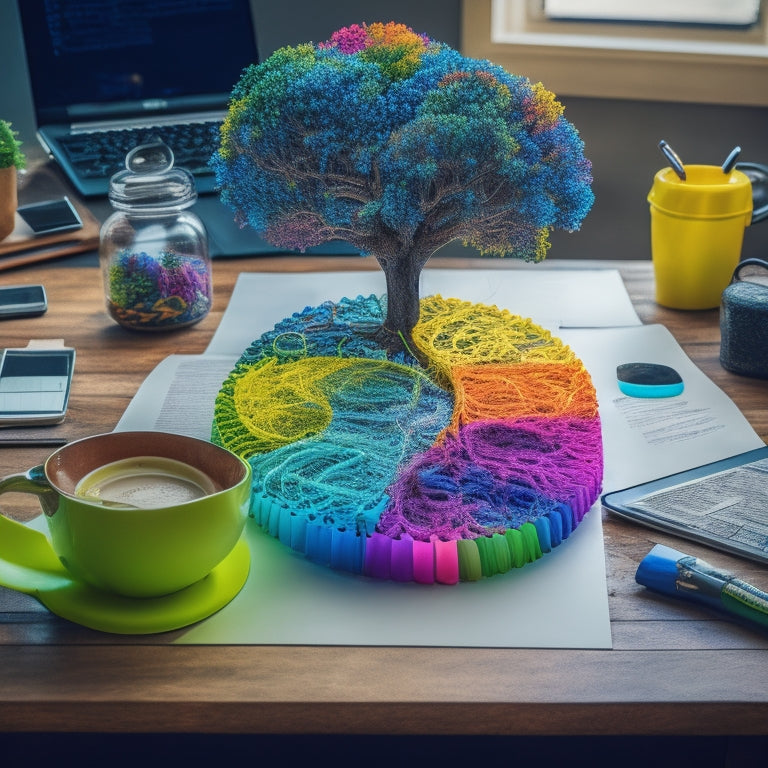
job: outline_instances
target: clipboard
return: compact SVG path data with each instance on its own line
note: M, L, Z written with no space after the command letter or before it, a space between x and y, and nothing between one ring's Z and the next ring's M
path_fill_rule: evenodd
M604 507L621 517L643 525L768 565L768 445L738 455L628 488L603 494L601 501Z

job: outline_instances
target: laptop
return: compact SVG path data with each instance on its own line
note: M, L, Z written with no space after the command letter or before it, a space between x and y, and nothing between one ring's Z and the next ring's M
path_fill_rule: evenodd
M135 146L160 139L173 150L176 164L194 173L199 194L214 192L216 182L207 162L218 145L218 128L226 113L231 92L245 67L259 60L250 0L18 0L39 142L60 165L82 197L105 196L112 175L123 168L126 153Z

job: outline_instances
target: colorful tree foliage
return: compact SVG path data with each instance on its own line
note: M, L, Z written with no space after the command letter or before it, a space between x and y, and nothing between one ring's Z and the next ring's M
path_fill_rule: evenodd
M388 309L382 330L390 348L407 341L419 315L419 274L432 253L456 239L486 254L538 261L546 257L551 229L577 230L593 204L591 164L583 155L583 143L552 92L487 61L474 60L399 23L353 25L338 31L325 43L281 48L262 63L247 68L234 89L219 148L212 161L223 201L235 211L237 219L278 247L302 250L332 240L343 240L376 257L386 276Z

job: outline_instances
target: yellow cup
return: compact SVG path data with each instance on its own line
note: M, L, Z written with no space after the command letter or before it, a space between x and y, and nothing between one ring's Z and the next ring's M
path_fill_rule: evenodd
M740 259L745 227L751 223L753 208L752 184L746 174L736 169L726 174L720 166L685 165L686 179L682 181L672 168L665 168L656 173L648 198L651 221L651 248L655 279L655 294L657 303L665 307L689 310L710 309L719 307L722 292L727 286Z

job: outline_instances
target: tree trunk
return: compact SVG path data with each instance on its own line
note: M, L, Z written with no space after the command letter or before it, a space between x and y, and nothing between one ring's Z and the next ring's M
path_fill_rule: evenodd
M420 304L419 280L422 269L427 260L412 252L393 258L376 258L385 274L387 295L387 314L382 328L381 341L388 352L397 352L405 349L418 358L417 351L413 344L411 332L419 320Z

